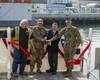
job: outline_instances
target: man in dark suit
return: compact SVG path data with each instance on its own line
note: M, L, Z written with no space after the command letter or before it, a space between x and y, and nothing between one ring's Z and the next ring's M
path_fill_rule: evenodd
M55 75L57 71L55 70L57 70L58 58L58 45L60 38L56 40L50 43L49 42L47 47L48 53L48 60L50 68L51 69L46 70L46 72L52 72L53 75ZM52 25L52 29L49 30L47 34L47 39L50 39L58 33L58 24L55 22L53 22Z

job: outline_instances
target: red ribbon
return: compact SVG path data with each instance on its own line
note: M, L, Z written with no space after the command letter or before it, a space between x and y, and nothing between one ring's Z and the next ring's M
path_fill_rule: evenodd
M80 64L80 60L85 53L89 48L91 44L91 40L88 44L80 54L78 58L73 60L73 62L71 58L70 60L70 57L68 61L66 61L66 66L65 64L66 67L73 63L76 64Z
M20 50L26 55L31 58L32 58L32 54L27 51L27 50L20 46L19 46ZM9 44L16 45L18 45L16 42L9 42Z
M66 67L73 63L76 64L80 64L80 58L82 58L82 57L89 48L91 44L91 40L88 44L80 54L78 58L76 59L68 58L70 59L66 61L66 66L65 64ZM26 55L31 58L32 57L31 53L30 53L26 50L20 46L19 46L22 52ZM63 57L61 58L64 58L64 54L59 48L58 50L59 54ZM7 43L6 39L4 38L2 38L3 41L6 47L8 47L7 44ZM10 44L15 45L19 45L15 42L8 42ZM46 50L42 58L44 58L47 52L47 48ZM72 62L72 60L73 60L73 61Z
M78 59L82 58L82 57L89 48L91 44L91 42L90 40L88 44L80 54L78 58Z
M31 58L32 58L32 54L30 53L22 47L20 45L19 47L23 53L24 54ZM7 49L7 46L8 48L7 42L5 38L2 38L3 41ZM8 44L17 45L19 45L17 43L12 41L13 42L8 42Z
M4 43L6 47L7 48L8 48L8 44L7 43L6 38L2 38L2 40Z
M66 67L73 63L77 65L80 64L80 58L82 58L82 57L89 48L91 44L91 41L87 44L87 46L84 48L84 50L80 53L79 57L77 59L74 59L74 60L72 58L69 58L69 60L66 61L66 65L65 65ZM60 49L58 51L60 55L62 56L62 58L64 58L64 53ZM73 60L73 61L72 61Z
M64 58L64 54L59 48L58 50L59 54L63 57L61 58Z

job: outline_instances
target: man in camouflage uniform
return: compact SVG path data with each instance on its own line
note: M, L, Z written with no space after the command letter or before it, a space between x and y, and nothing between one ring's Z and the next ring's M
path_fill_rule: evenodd
M33 33L31 37L32 41L33 49L32 57L33 56L31 60L30 71L30 73L33 73L33 69L34 69L36 62L37 64L37 73L41 73L41 70L40 70L42 63L42 57L44 53L44 46L45 42L46 34L47 33L45 28L43 26L43 20L42 19L38 19L37 21L37 25L35 27L34 25L33 32Z
M79 32L77 28L72 26L71 24L72 22L70 17L64 22L66 23L66 27L65 27L62 29L60 31L56 36L49 40L46 41L48 42L53 41L58 38L62 36L63 34L65 38L64 47L64 58L65 62L69 60L70 58L72 61L72 63L71 64L67 66L67 69L65 73L65 76L69 76L71 74L73 67L73 58L75 51L76 47L77 49L81 42L81 37Z

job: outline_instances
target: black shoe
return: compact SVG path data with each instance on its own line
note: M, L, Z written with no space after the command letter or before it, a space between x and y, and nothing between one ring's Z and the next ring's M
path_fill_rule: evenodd
M72 77L72 73L67 74L69 73L65 74L64 73L64 77Z
M21 72L18 74L23 76L24 75L28 75L28 73L26 72Z
M52 75L56 75L56 71L54 71L53 70Z
M42 73L40 69L39 68L36 72L40 74Z
M33 72L29 72L28 75L34 75L36 73Z
M53 71L51 69L47 69L49 70L47 70L45 71L49 73Z
M25 75L23 73L19 73L20 77L21 76Z
M72 76L72 72L66 71L63 73L64 77L71 77Z
M18 74L16 73L11 73L11 76L14 77L18 77Z

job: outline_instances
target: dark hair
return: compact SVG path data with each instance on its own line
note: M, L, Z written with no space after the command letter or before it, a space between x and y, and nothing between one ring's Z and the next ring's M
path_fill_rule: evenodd
M67 17L66 21L67 19L68 21L71 20L71 17Z
M58 25L58 23L56 22L52 22L52 24L54 24Z
M52 24L55 23L57 24L57 22L55 21L53 22L52 23Z

